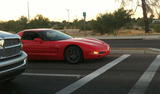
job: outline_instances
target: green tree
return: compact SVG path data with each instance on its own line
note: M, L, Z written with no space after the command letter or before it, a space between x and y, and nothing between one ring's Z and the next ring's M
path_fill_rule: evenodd
M160 13L160 9L159 11L160 4L160 0L136 0L137 1L137 5L136 10L139 5L142 9L143 11L143 18L145 29L145 33L147 33L151 30L149 28L149 23L148 14L150 13L152 15L157 14L159 17ZM135 0L119 0L117 0L121 2L122 6L123 7L127 5L128 5L129 2L135 2ZM141 1L141 4L138 3Z
M27 28L27 26L28 22L27 24L28 20L27 17L23 16L22 16L16 21L17 27L16 31L20 31Z
M17 29L17 24L15 20L11 20L7 22L4 22L3 25L3 29L1 30L8 31L16 31Z
M27 22L27 18L23 16L22 16L17 20L10 20L6 22L2 22L0 25L0 29L3 30L8 31L12 31L17 32L22 30L26 28Z
M132 14L130 10L125 10L122 8L119 9L113 13L99 14L101 15L97 17L96 22L95 20L93 25L95 26L93 26L95 31L102 33L100 34L108 33L112 33L116 34L117 33L116 31L122 27L126 25L125 24L129 23L131 20L131 16Z
M51 26L51 24L50 20L42 15L38 14L40 15L38 15L34 18L28 23L27 28L50 28Z

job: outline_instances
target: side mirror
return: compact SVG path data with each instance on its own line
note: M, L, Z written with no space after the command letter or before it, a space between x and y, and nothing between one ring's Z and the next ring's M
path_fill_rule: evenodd
M40 42L44 41L40 38L34 38L34 41Z

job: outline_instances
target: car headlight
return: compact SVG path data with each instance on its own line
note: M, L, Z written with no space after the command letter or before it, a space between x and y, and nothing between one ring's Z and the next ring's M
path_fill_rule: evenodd
M4 44L4 40L2 39L0 39L0 48L3 48Z
M96 55L100 53L98 51L94 51L94 52L92 53Z

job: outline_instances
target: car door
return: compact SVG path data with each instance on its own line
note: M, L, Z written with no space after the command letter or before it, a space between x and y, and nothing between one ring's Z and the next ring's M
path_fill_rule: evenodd
M54 52L55 54L55 52L54 48L50 42L48 41L44 41L40 35L39 36L38 32L28 31L26 32L24 32L22 36L23 49L28 55L30 60L31 59L45 59L54 58L54 55L56 55L52 53Z

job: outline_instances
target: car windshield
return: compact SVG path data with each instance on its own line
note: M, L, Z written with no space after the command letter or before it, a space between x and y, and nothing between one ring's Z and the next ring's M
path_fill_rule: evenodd
M52 41L55 40L53 41L60 40L64 40L72 38L72 37L66 34L56 30L46 30L39 33L43 36L44 40L51 41Z

